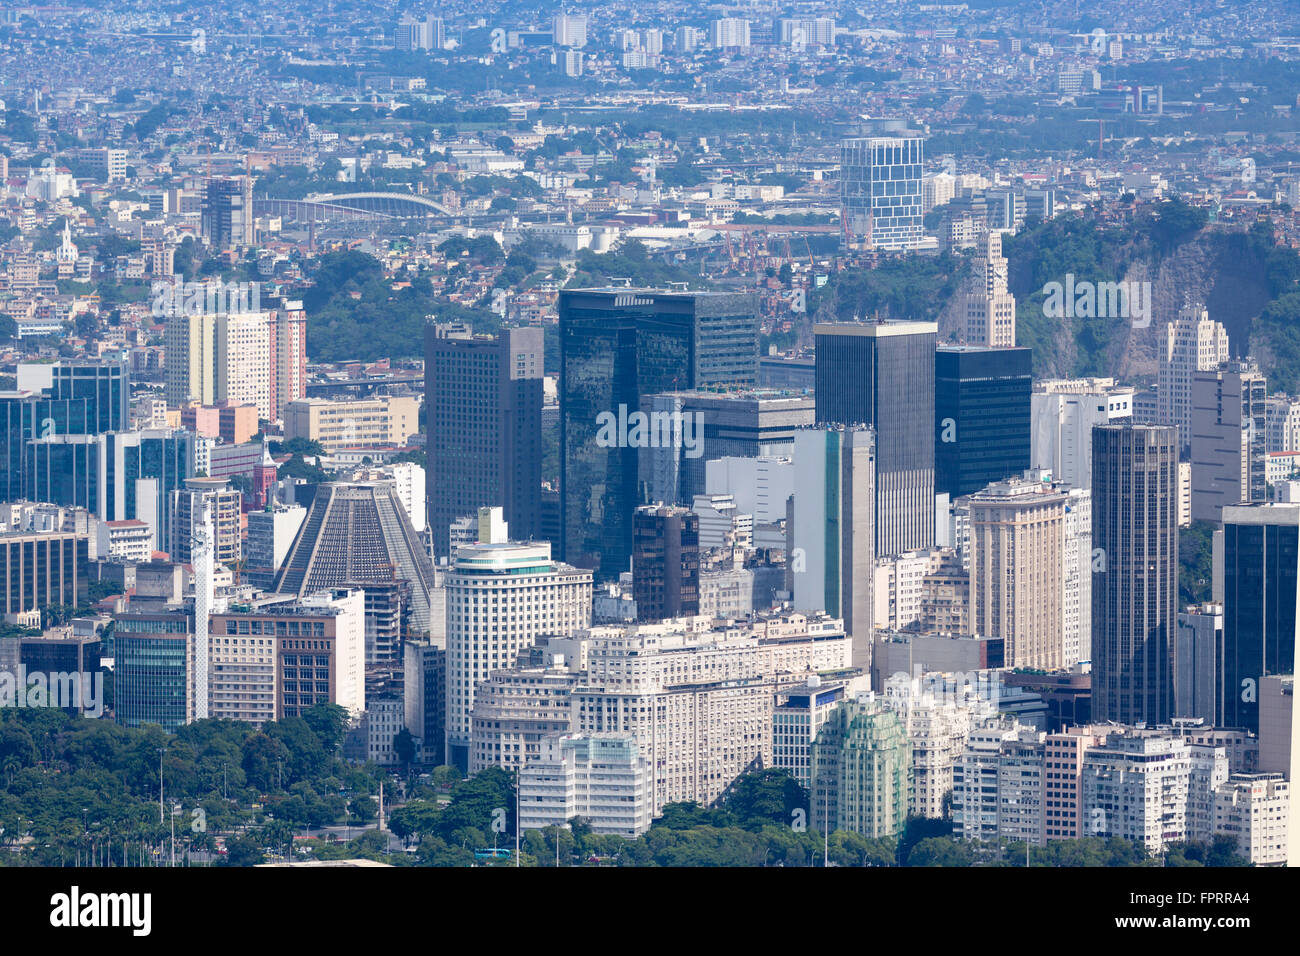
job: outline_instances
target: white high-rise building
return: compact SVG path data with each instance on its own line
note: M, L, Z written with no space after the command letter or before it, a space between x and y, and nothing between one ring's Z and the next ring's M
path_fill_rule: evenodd
M481 509L479 542L458 548L445 579L447 650L447 753L450 763L468 769L471 739L471 717L477 687L495 671L514 666L520 652L544 636L565 636L591 625L592 573L552 560L550 543L510 543L500 507Z
M699 617L625 627L598 627L590 630L586 681L573 692L578 732L632 733L655 772L653 812L657 815L666 803L682 801L712 804L738 775L756 762L772 765L774 696L784 688L801 686L813 673L847 669L851 660L850 642L838 619L789 613L716 630L709 619Z
M1196 372L1215 369L1229 358L1229 344L1227 332L1221 323L1211 320L1207 311L1202 305L1184 307L1177 320L1166 326L1165 346L1158 369L1157 423L1179 426L1179 442L1184 449L1190 447L1192 418L1192 386Z
M1016 314L1016 300L1008 291L1008 261L1002 254L1001 233L990 230L980 241L979 254L974 261L970 286L964 297L965 309L965 342L971 346L1010 347L1015 346Z
M736 18L723 18L712 22L710 28L710 43L717 49L745 49L751 45L751 25L749 20Z
M1031 467L1049 471L1053 479L1076 488L1090 489L1092 480L1092 431L1094 427L1132 418L1134 389L1128 386L1117 386L1109 377L1071 380L1048 380L1037 382L1031 395Z
M302 596L298 602L305 607L333 608L337 613L335 627L336 703L346 708L356 718L366 710L365 683L365 591L359 588L333 588Z
M792 459L784 457L724 457L705 462L706 493L711 495L724 494L730 495L741 512L751 514L756 524L765 524L785 520L787 501L794 492L795 467Z
M586 47L587 39L587 29L588 23L586 15L558 14L553 19L553 41L556 46L578 48Z
M648 760L640 753L635 736L628 734L599 733L552 735L543 739L540 757L524 766L519 779L519 826L525 830L567 825L573 817L582 817L596 834L613 834L633 840L650 828L652 813L653 773Z
M1300 401L1285 394L1275 394L1266 399L1266 449L1268 453L1300 451Z
M1236 840L1238 853L1255 865L1282 865L1287 863L1288 823L1290 796L1289 784L1281 773L1242 774L1234 774L1215 790L1214 833L1231 836Z
M1093 567L1092 538L1092 511L1091 492L1087 489L1075 488L1066 486L1064 566L1063 582L1065 594L1063 613L1064 636L1063 640L1064 666L1070 667L1079 662L1091 660L1091 638L1092 616L1091 600Z

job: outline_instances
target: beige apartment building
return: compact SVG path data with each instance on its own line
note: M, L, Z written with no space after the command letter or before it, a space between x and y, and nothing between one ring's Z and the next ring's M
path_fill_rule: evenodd
M319 441L329 454L347 448L400 446L419 431L418 421L419 399L413 396L383 396L378 398L349 401L333 401L321 399L299 399L289 402L285 409L284 421L286 438L300 438Z

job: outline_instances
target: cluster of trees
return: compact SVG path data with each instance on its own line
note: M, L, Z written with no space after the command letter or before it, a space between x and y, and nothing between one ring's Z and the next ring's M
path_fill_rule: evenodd
M406 289L394 290L392 280L386 278L381 263L371 255L354 250L329 253L314 261L313 285L303 296L308 322L308 350L318 360L327 362L349 360L371 361L383 357L400 358L422 356L425 319L432 314L442 321L463 321L479 332L497 332L501 320L489 311L449 304L438 300L427 277L416 277ZM479 240L469 240L476 245L470 254L493 255L492 250ZM499 255L501 249L490 239L486 240Z
M825 287L810 295L807 306L810 313L823 308L840 321L877 318L899 320L936 320L941 308L960 288L968 269L965 260L946 253L936 257L901 257L884 259L873 269L850 270L833 275Z
M373 767L360 767L343 762L339 753L347 724L346 710L332 704L319 704L297 717L267 723L258 731L246 723L222 720L200 720L170 735L155 725L135 729L50 709L0 708L0 848L0 862L58 866L86 856L93 845L135 861L141 848L157 846L171 830L171 820L160 821L159 776L161 767L164 800L181 805L176 817L178 858L185 849L212 849L216 835L243 830L251 842L272 846L280 831L373 820L380 775Z

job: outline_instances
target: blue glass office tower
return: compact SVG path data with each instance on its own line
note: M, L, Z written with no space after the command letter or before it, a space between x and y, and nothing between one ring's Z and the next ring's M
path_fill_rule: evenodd
M1216 725L1259 731L1259 695L1262 676L1294 673L1298 599L1300 593L1300 503L1259 503L1226 506L1223 510L1223 545L1224 621L1223 654L1220 670L1223 677L1215 707Z
M714 385L756 385L758 341L758 302L751 293L675 292L623 289L563 290L560 295L560 381L561 553L568 564L592 569L598 579L609 579L628 569L633 546L633 514L640 503L637 433L623 427L628 416L640 411L642 396ZM611 416L619 421L617 429L601 426Z
M19 367L20 390L0 394L0 500L54 500L37 497L24 486L25 477L32 472L28 461L32 440L61 435L91 435L129 428L129 379L126 365L122 362L85 360L58 363L50 366L24 365Z
M1019 476L1031 466L1031 349L963 346L939 346L935 354L935 493L956 497L979 491L990 483Z

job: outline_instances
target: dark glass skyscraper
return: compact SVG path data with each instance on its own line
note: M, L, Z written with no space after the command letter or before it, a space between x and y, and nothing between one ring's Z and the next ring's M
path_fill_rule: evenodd
M425 388L428 426L427 511L436 556L449 556L449 527L456 519L477 514L479 507L502 507L512 538L525 541L541 535L542 423L544 357L542 328L530 327L505 330L498 336L474 335L462 326L429 324L425 334Z
M1093 581L1092 592L1093 718L1099 721L1162 723L1175 716L1174 685L1178 587L1178 429L1172 426L1117 424L1093 428Z
M935 444L932 436L935 423L935 343L937 326L934 322L822 323L816 326L816 417L818 424L871 425L876 429L875 532L875 556L882 557L933 546L935 538Z
M965 346L938 346L935 355L935 493L948 493L952 498L976 492L993 482L1021 475L1031 464L1031 350L1027 348L992 348Z
M1227 505L1223 510L1224 541L1223 545L1224 621L1222 700L1216 708L1216 725L1259 731L1260 682L1263 675L1294 674L1298 591L1300 584L1300 503Z
M560 380L561 549L565 562L593 570L598 578L610 579L629 568L633 535L633 513L639 504L638 482L638 448L654 438L635 427L630 416L639 415L643 395L723 384L753 386L757 375L758 303L754 294L678 292L623 289L562 290L559 305L561 361Z

